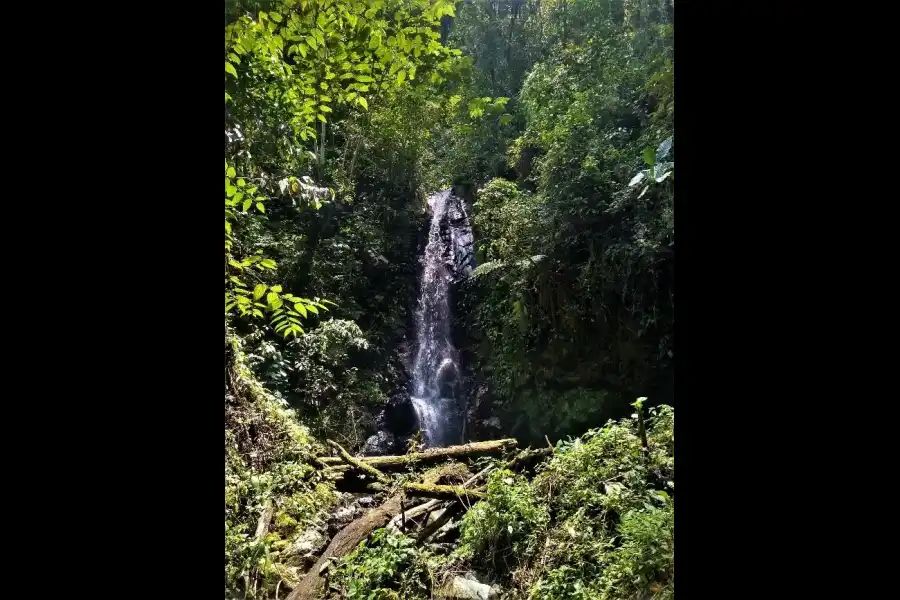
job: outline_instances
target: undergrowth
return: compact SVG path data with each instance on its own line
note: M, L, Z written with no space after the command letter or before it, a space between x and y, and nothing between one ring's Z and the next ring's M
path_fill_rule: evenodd
M336 497L332 485L322 480L311 463L314 456L323 452L321 445L312 438L293 412L263 388L247 366L240 338L232 338L226 341L225 448L225 586L227 598L262 598L274 596L274 591L284 583L295 584L302 572L290 564L294 558L291 546L297 538L320 521L324 511L334 504ZM263 535L255 536L263 514L272 516L265 524Z
M493 472L488 481L486 498L467 511L461 523L461 534L456 549L448 555L436 556L429 547L417 547L411 538L381 530L341 562L334 580L334 591L346 598L439 598L442 587L453 575L476 571L482 580L500 584L503 599L594 600L674 599L674 411L669 405L651 408L646 422L648 448L643 450L636 415L557 443L553 457L537 467L533 480L502 469Z

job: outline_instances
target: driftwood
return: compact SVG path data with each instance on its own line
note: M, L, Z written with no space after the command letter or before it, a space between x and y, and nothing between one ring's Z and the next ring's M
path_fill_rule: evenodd
M363 516L355 520L345 527L334 537L317 562L304 576L299 583L286 598L286 600L312 600L320 597L324 581L323 574L326 563L333 559L341 558L351 551L374 530L384 526L395 516L400 513L402 495L398 494L390 498L383 504L377 508L369 511Z
M390 483L390 478L373 466L365 463L358 459L353 457L341 446L332 440L328 440L326 442L338 451L341 459L349 465L357 468L370 475L371 475L381 482L386 484Z
M499 440L472 443L463 445L433 448L420 452L394 456L376 456L362 457L356 460L367 465L387 470L400 469L410 464L434 462L449 458L468 457L501 453L505 450L516 445L516 440L511 438ZM318 462L329 467L345 462L344 458L336 457L318 457Z
M453 499L466 497L476 501L482 499L485 495L483 492L467 489L461 486L432 485L412 483L408 483L403 486L405 493L411 496L421 496L442 499Z

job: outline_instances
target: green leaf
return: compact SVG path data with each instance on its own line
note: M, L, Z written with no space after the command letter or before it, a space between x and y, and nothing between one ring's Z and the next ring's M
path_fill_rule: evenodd
M294 303L294 307L304 318L308 317L306 307L301 303L296 303L295 305Z
M248 198L244 200L243 205L243 212L245 212L249 209L253 202L252 199Z
M358 100L358 102L364 109L368 110L368 105L367 101L364 97L360 96L357 100Z
M265 213L265 208L263 203L261 202L257 202L256 204L256 208L258 209L260 213Z
M307 309L315 314L318 314L318 310L314 305L310 304L308 306L307 304Z
M229 62L225 61L225 70L226 72L232 74L236 79L238 76L234 66Z
M236 176L236 171L234 167L229 167L227 171L228 176L233 178L234 177Z
M261 283L254 287L253 294L253 299L258 300L266 293L267 286Z
M653 167L655 162L655 152L653 148L647 147L649 148L645 148L642 154L642 157L644 161L648 166Z

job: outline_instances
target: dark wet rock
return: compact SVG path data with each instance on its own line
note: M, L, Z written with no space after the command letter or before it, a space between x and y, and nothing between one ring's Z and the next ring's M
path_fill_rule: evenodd
M396 437L404 436L408 436L414 433L419 427L417 415L408 394L407 393L396 394L390 398L381 416L381 427L387 432L392 434Z

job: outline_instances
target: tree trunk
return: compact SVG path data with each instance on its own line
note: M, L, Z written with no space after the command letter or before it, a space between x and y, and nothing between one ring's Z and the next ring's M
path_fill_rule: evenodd
M368 512L345 527L334 537L315 565L311 568L285 600L313 600L320 597L325 579L320 572L330 558L341 558L351 551L373 531L386 525L392 518L400 513L402 495L398 494L392 497L379 507Z

